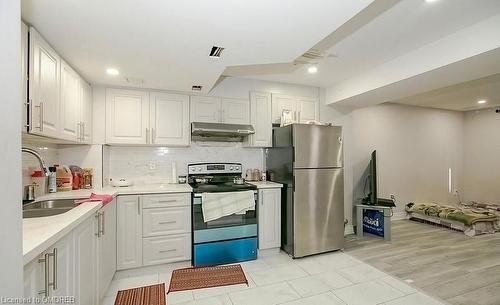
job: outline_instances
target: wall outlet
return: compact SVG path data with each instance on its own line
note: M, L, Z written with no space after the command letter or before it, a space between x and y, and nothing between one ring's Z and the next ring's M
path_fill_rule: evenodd
M396 202L396 199L395 194L391 194L389 195L391 200L394 202Z
M156 162L154 161L150 161L149 164L149 169L151 170L155 170L156 168Z

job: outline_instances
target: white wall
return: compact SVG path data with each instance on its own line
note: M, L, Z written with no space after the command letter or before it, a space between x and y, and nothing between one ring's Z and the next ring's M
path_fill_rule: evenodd
M22 231L21 200L21 152L21 107L22 103L21 94L21 33L20 0L1 0L0 5L0 35L1 39L0 56L0 66L2 71L0 75L0 111L3 115L0 121L0 140L1 144L0 151L0 157L2 161L2 169L3 173L0 177L0 182L2 193L2 200L0 206L0 214L2 218L0 222L0 251L1 255L0 266L2 273L0 277L0 297L22 297L23 293Z
M461 187L463 151L463 114L459 112L392 104L383 104L376 106L358 109L352 112L352 126L353 136L352 159L354 186L354 193L353 197L355 201L362 196L364 183L363 174L368 164L371 152L377 149L378 191L379 197L388 198L390 194L395 194L398 205L394 212L404 212L404 205L409 202L424 202L428 201L453 202L457 201L453 194L448 192L448 169L452 167L452 191Z
M462 200L467 201L488 202L493 202L500 203L500 114L495 113L494 109L489 109L478 111L470 111L464 114L464 167Z

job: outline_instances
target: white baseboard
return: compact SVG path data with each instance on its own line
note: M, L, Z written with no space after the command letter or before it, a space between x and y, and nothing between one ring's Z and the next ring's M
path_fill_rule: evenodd
M400 211L398 212L394 212L392 218L391 216L391 221L402 220L407 219L407 215L406 211Z
M354 232L353 225L351 224L347 224L345 225L344 236L354 234Z

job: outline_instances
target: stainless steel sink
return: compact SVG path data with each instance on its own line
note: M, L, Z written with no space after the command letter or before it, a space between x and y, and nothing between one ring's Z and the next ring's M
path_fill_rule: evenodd
M56 215L64 213L72 209L77 206L75 203L75 199L61 199L57 200L49 200L30 203L23 205L23 218L43 217Z

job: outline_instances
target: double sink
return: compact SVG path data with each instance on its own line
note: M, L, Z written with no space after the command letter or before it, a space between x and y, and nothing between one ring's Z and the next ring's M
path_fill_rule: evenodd
M23 218L31 218L51 216L58 215L69 211L77 206L75 203L75 199L58 199L54 200L48 200L29 203L23 205Z

